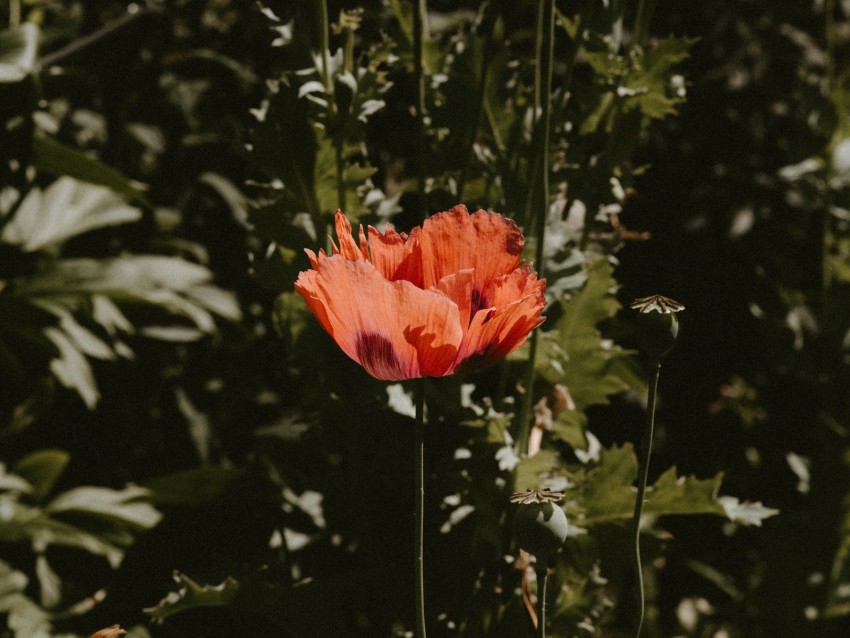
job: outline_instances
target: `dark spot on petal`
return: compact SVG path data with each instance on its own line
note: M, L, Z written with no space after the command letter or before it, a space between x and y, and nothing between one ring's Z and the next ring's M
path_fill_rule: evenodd
M470 321L477 312L483 308L489 308L490 304L488 299L478 288L473 288L471 295Z
M506 239L506 251L512 255L518 255L521 253L524 246L524 238L521 232L515 223L511 222L511 227L508 232Z
M384 335L374 332L362 332L357 335L355 346L357 357L361 364L367 372L378 379L387 380L398 380L406 378L404 367L396 352L392 342Z

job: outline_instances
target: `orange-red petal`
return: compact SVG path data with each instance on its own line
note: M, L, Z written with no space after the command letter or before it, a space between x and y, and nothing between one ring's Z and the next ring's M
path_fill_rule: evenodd
M544 289L546 280L538 280L536 274L527 269L517 269L509 275L500 278L486 290L492 299L490 308L483 308L474 314L461 344L453 370L461 371L485 366L506 356L518 348L526 339L531 331L543 322L542 311L545 305Z
M370 226L368 230L371 261L378 271L390 280L406 280L421 288L422 283L421 251L418 239L395 231L391 225L387 225L386 230L382 233Z
M360 241L359 246L355 241L352 234L352 227L342 211L338 210L335 216L335 227L339 245L338 249L335 244L333 254L341 254L348 260L369 259L368 247L362 225L359 232L359 237Z
M470 215L464 205L458 205L448 211L436 214L425 221L421 229L415 229L410 235L418 238L421 245L422 257L423 284L425 288L437 286L442 278L465 269L475 269L473 289L480 293L485 285L497 277L511 272L517 267L524 242L521 232L513 221L500 215L480 210Z
M319 256L315 270L301 272L295 287L322 325L347 355L359 363L374 377L384 380L397 380L427 376L444 376L456 359L457 351L463 336L456 305L440 293L421 289L406 281L389 281L367 260L348 260L343 254L330 257Z

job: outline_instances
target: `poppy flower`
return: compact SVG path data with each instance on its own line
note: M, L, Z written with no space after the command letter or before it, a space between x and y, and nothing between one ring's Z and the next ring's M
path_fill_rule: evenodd
M545 280L538 280L535 272L519 260L525 239L513 220L481 210L470 215L463 204L434 215L408 234L396 232L390 225L384 234L374 228L360 229L356 241L350 224L341 211L336 214L335 223L339 245L334 244L332 253L307 251L313 269L299 273L295 287L319 322L345 352L375 378L391 381L429 376L438 377L489 365L516 350L543 320Z

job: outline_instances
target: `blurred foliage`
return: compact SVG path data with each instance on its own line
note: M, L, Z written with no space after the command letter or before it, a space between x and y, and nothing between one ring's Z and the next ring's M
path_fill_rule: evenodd
M533 387L523 385L530 347L472 376L427 380L426 596L431 636L533 636L522 594L535 590L510 535L510 492L540 485L564 491L571 531L551 578L550 636L629 636L635 607L628 535L646 388L645 363L632 338L628 301L659 292L684 302L680 343L664 362L655 453L642 530L649 601L646 636L845 636L850 623L850 373L850 6L834 0L557 2L552 90L538 92L537 1L428 2L424 149L417 146L412 4L406 0L98 2L11 0L0 5L0 325L0 615L13 638L80 636L120 623L134 636L401 636L412 628L412 384L379 384L344 356L310 316L291 284L309 264L302 249L324 247L337 207L359 223L410 229L420 216L462 203L511 215L527 234L526 259L540 251L549 304L539 335ZM539 106L551 100L549 203L542 199ZM419 157L425 158L425 188L416 183ZM538 446L518 440L528 424Z

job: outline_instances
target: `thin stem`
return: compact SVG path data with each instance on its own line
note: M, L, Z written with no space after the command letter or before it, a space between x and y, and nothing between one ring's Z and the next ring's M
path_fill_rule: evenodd
M635 45L643 47L649 31L650 21L655 9L655 0L639 0L636 11L633 33L633 45Z
M414 73L416 81L416 140L417 144L416 155L417 187L419 192L418 203L418 218L423 221L427 215L426 176L426 145L427 141L425 123L425 73L423 59L427 14L426 0L415 0L416 4L413 17L413 35Z
M489 71L492 65L493 45L493 29L498 17L488 15L482 21L481 26L484 31L482 48L483 52L480 69L478 74L479 80L477 96L477 114L474 127L470 130L466 154L467 158L460 172L457 189L459 200L464 201L464 190L471 167L475 165L475 143L487 112L486 101L486 93L489 76ZM496 12L498 8L491 6L486 10Z
M827 64L826 75L827 83L826 90L831 92L835 69L835 60L834 58L836 45L837 35L835 27L835 0L826 0L824 9L825 11L825 36L827 47Z
M415 476L415 510L414 517L415 539L415 559L414 570L417 638L426 638L424 599L424 440L425 418L425 378L423 377L420 384L416 398L415 433L415 456L414 460Z
M346 194L344 173L345 169L345 162L343 146L344 142L340 134L340 138L334 143L335 151L336 171L337 193L337 205L338 209L345 211L346 207Z
M317 3L319 8L319 19L320 23L318 28L320 41L319 45L322 62L322 79L325 86L325 90L329 97L332 105L335 104L333 98L334 88L333 79L330 70L329 16L327 5L327 0L321 0Z
M639 462L639 478L633 518L634 560L635 577L637 581L638 614L634 637L639 638L643 626L645 611L645 595L640 547L640 522L648 480L649 465L653 441L657 391L661 368L660 360L653 361L654 368L653 375L648 390L647 421L643 440L641 442L642 453Z
M9 7L9 20L8 25L10 29L16 28L20 25L21 21L21 4L20 0L11 0Z
M540 142L535 165L539 166L540 188L543 204L537 217L536 231L535 264L539 277L543 278L544 270L543 256L544 252L545 234L549 203L549 154L551 119L551 97L553 45L554 41L554 0L540 0L539 5L540 16L538 34L538 66L542 71L535 75L535 102L540 99L540 118L537 124ZM528 361L525 379L525 392L520 413L520 431L517 443L521 457L527 454L530 429L531 406L533 401L534 368L538 346L539 332L535 330L531 335ZM527 200L526 220L530 223L533 218L532 197ZM535 181L537 171L533 167L531 179Z
M143 8L134 4L130 6L125 14L118 18L105 24L94 32L76 39L60 50L44 56L39 61L38 66L40 70L48 68L60 62L66 58L90 46L141 17L141 16L162 11L162 7L160 3L149 0Z
M317 3L319 11L318 20L319 44L322 63L321 76L329 102L329 115L332 122L339 115L336 104L334 79L330 67L331 62L330 47L330 22L327 1L322 0ZM338 129L332 140L334 148L335 161L337 200L336 205L339 210L346 210L346 196L344 178L345 161L344 156L344 140L341 127L333 127Z
M546 613L546 595L549 570L545 561L539 560L535 568L537 579L537 619L536 638L545 638Z

